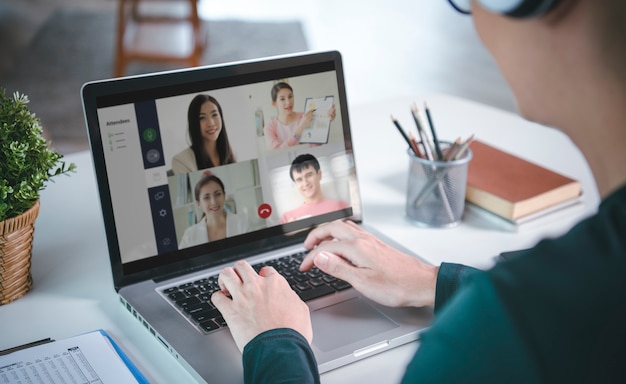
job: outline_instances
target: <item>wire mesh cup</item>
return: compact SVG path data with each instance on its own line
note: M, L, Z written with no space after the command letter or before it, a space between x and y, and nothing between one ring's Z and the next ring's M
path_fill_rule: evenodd
M411 221L420 226L438 228L451 228L460 224L464 210L468 168L468 164L472 158L472 152L468 148L460 159L448 161L436 161L418 157L409 148L409 169L407 187L406 214ZM451 145L449 142L440 142L443 150Z

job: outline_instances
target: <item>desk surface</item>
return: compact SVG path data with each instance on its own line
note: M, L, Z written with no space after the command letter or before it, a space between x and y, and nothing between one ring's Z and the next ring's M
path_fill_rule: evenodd
M361 183L365 222L379 230L434 264L447 261L487 268L493 264L493 257L501 252L532 246L542 237L560 235L582 218L595 212L600 199L588 166L580 152L565 135L556 130L525 121L514 115L472 102L440 95L393 100L350 108L357 170ZM100 328L106 329L129 355L152 383L191 382L191 377L143 326L122 307L113 288L103 225L91 159L87 151L66 156L66 161L78 164L78 172L70 177L59 177L42 192L40 215L36 222L35 241L32 260L33 289L23 297L8 305L0 306L0 350L47 337L59 339ZM473 133L481 140L495 145L581 181L584 189L582 204L556 212L515 229L488 214L466 210L463 223L453 229L427 229L412 226L405 216L404 205L407 171L406 145L391 123L389 115L394 114L407 129L412 122L409 106L414 102L419 102L428 101L441 140L454 140L457 136L466 137ZM369 382L398 382L419 343L411 343L322 375L322 383Z

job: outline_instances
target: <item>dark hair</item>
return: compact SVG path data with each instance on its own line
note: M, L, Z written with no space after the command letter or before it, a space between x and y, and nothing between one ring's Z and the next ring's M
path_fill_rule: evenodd
M278 82L273 86L271 90L271 94L272 102L276 102L278 92L283 89L289 89L293 94L293 89L290 85L285 82Z
M223 183L220 178L212 174L206 174L197 182L194 191L194 196L196 201L200 201L200 191L202 187L211 182L215 182L219 184L221 188L223 193L225 193L225 188Z
M215 98L209 95L197 95L191 102L188 109L188 132L191 142L191 148L195 155L197 168L202 169L213 167L215 166L210 159L209 155L205 151L201 132L199 118L201 106L206 102L210 102L216 105L222 121L222 128L217 139L217 150L221 165L228 164L236 162L236 160L228 139L226 127L221 106Z
M294 182L293 173L294 171L299 172L306 168L313 167L317 173L320 169L320 165L317 159L313 155L309 154L303 154L296 157L292 162L290 169L290 177Z

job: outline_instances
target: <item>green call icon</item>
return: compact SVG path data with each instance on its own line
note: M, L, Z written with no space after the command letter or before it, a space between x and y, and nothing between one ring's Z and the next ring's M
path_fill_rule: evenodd
M157 136L156 130L152 128L148 128L143 131L143 139L147 142L152 142L156 140Z

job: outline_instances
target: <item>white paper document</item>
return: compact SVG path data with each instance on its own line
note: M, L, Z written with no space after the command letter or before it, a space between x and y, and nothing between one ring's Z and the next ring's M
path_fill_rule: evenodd
M333 105L333 96L328 96L325 98L307 98L305 104L305 112L314 109L313 120L310 126L304 129L301 135L300 143L323 144L327 143L330 129L331 119L329 115L329 112Z
M121 355L104 332L96 331L16 351L0 357L0 384L39 383L49 384L68 383L120 384L134 384L146 382L133 365L129 366L125 360L125 355ZM134 376L139 374L139 379Z

